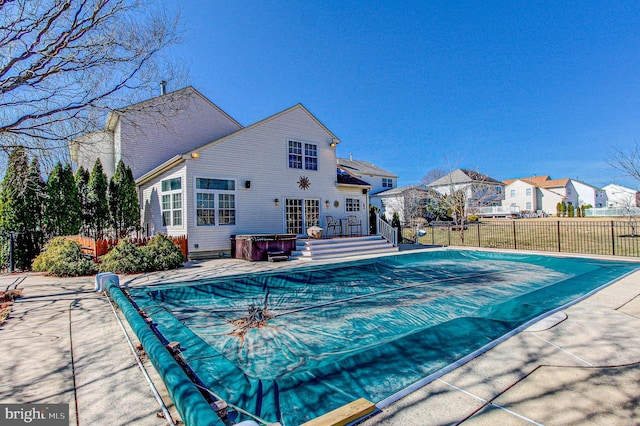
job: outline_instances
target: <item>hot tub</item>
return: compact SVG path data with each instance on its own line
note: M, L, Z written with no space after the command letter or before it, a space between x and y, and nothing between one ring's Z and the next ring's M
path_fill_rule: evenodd
M269 253L281 253L286 256L290 256L292 251L296 249L296 234L244 234L240 235L231 235L231 257L239 259L254 261L260 261L267 260Z

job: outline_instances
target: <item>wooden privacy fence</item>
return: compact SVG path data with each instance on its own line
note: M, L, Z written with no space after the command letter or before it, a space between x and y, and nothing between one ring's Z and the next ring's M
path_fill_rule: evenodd
M88 237L78 236L69 236L68 238L78 242L82 247L82 251L83 253L92 255L96 261L101 256L109 252L112 248L118 244L118 239L96 239ZM168 236L169 239L179 246L186 259L188 256L188 241L187 236ZM138 238L129 238L129 241L136 245L141 246L146 245L153 237L140 237Z
M533 222L523 220L466 223L461 233L459 227L435 225L427 227L419 235L418 240L419 244L434 245L516 249L557 252L626 256L640 256L640 222L612 220L603 221L587 220L560 220ZM415 241L415 232L405 229L404 237Z

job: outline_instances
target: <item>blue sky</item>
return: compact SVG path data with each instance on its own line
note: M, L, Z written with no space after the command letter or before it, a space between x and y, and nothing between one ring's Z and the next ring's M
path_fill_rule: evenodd
M418 183L431 169L468 168L501 180L547 173L553 178L573 178L600 187L612 182L638 188L640 184L623 176L607 163L615 151L630 151L640 140L640 3L599 1L562 2L518 1L465 2L437 1L394 2L388 1L206 1L180 2L184 41L172 51L189 69L191 84L243 125L249 125L300 102L341 139L337 156L368 161L400 175L399 185ZM177 2L167 0L166 5L170 12Z

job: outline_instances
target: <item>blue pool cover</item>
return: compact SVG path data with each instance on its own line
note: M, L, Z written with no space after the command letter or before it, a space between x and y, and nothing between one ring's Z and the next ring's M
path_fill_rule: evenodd
M180 342L184 358L203 385L224 399L270 422L280 421L284 425L298 425L362 397L374 402L381 401L502 336L533 318L572 301L638 268L636 263L602 261L593 259L443 250L267 273L134 288L129 289L131 298L153 321L166 340Z

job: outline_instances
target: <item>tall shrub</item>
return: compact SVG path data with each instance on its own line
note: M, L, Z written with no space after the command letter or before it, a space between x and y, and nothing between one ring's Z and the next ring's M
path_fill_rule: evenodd
M46 244L45 249L33 262L33 270L39 272L46 272L52 275L67 277L68 276L81 276L94 274L97 270L97 266L93 260L82 254L80 244L64 237L55 237Z
M91 214L88 199L88 185L90 177L90 172L82 167L79 167L75 175L75 181L78 194L78 199L80 206L80 218L81 220L80 233L85 236L89 234L91 227Z
M24 200L25 200L27 232L21 236L25 239L27 261L25 263L30 264L33 259L40 253L45 241L45 237L44 206L46 202L47 195L46 190L46 184L43 180L38 159L34 157L29 166L26 183Z
M102 238L108 226L109 220L109 213L107 195L107 179L102 166L99 157L94 164L88 183L87 201L88 205L88 211L90 215L90 235L96 238Z
M175 269L183 266L185 259L181 250L173 241L161 234L158 234L150 240L148 244L142 247L141 250L146 260L147 268L153 271Z
M117 165L115 173L109 182L108 201L110 217L110 223L117 238L123 238L139 228L140 224L140 209L135 182L130 168L120 160Z
M59 161L52 171L47 182L47 200L45 204L45 219L47 232L50 237L66 235L74 235L79 233L81 222L81 211L76 184L70 164L63 167Z
M391 225L394 228L400 229L401 228L401 224L398 212L394 212L393 215Z
M42 181L37 160L29 165L27 154L23 148L19 147L12 150L9 155L6 173L2 182L0 190L0 228L4 240L8 242L10 233L13 233L15 243L14 245L13 258L15 266L19 269L29 269L33 258L39 250L40 240L37 234L41 225L42 217L41 202L44 196L42 189ZM9 257L9 247L7 243L2 249L3 263L8 263Z

